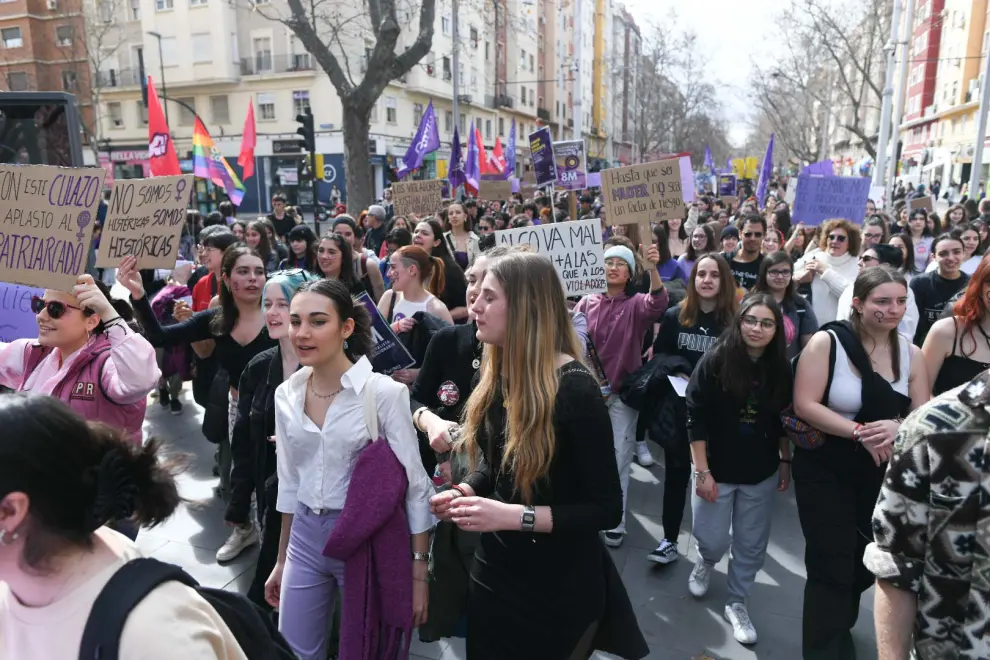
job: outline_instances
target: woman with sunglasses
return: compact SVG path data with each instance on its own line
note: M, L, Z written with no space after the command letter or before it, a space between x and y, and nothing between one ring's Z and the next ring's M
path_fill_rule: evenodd
M694 494L692 498L692 533L697 543L697 560L688 580L689 592L698 599L706 595L714 567L731 548L727 585L728 595L723 617L732 625L735 639L742 644L755 644L758 638L745 603L766 558L775 493L789 487L791 445L781 426L781 413L791 400L791 369L786 356L784 318L772 295L755 292L742 300L740 311L716 347L700 359L686 390L687 427L694 468Z
M865 249L859 258L860 272L870 267L883 266L888 266L903 274L903 253L896 246L881 244ZM919 318L919 313L913 290L909 285L905 312L897 330L906 337L914 337ZM850 320L852 312L853 292L855 284L851 284L843 293L839 300L837 314L837 321Z
M111 299L105 286L88 275L82 275L71 293L45 289L43 297L35 296L31 298L31 309L37 316L39 335L37 339L19 339L9 343L0 343L0 385L14 390L54 396L85 417L127 431L135 443L141 443L147 395L156 388L161 375L153 346L127 324L133 316L127 302ZM86 396L73 396L83 391Z
M848 221L835 219L827 221L821 228L821 238L817 248L808 253L795 264L794 280L800 284L810 284L812 304L816 318L822 324L836 320L838 299L845 290L855 279L859 271L858 256L861 246L861 236L859 228Z
M780 307L783 317L783 335L785 339L788 359L795 357L817 331L819 324L810 303L798 293L793 278L793 261L785 251L777 251L767 255L762 262L758 280L752 291L771 295Z

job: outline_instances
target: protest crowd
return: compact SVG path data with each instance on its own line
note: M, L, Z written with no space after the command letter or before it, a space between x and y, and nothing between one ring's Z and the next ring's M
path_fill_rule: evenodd
M686 526L698 549L684 595L704 600L728 554L723 614L739 644L760 646L748 599L767 556L774 503L793 487L805 546L802 657L854 659L853 636L863 592L875 585L876 650L881 659L990 659L990 476L990 257L990 200L969 200L941 216L905 193L885 204L855 177L762 174L758 183L714 172L707 186L685 179L680 156L551 183L524 178L517 192L475 181L397 183L365 210L338 207L320 235L276 194L272 214L245 221L229 201L205 217L193 209L162 241L138 240L119 191L85 212L90 249L86 261L24 281L31 259L0 254L0 280L44 286L26 299L38 323L32 334L0 346L0 517L0 660L72 658L405 658L411 641L464 637L469 659L587 659L597 650L622 658L667 657L647 643L610 553L624 544L632 463L650 468L662 455L662 540L642 561L662 567L682 560L677 539ZM230 534L215 559L226 563L258 545L256 568L246 596L201 589L177 568L142 558L133 540L184 505L175 481L183 466L168 449L169 438L141 436L148 405L182 415L192 403L203 410L202 434L216 448L214 474ZM52 235L70 245L85 223L63 223L55 203ZM44 180L46 167L30 166L23 175ZM143 201L163 210L170 195ZM191 182L175 176L173 193Z

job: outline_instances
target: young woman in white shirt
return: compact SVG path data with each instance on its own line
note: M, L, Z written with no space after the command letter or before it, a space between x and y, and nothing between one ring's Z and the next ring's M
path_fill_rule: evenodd
M426 312L453 324L453 320L448 309L434 294L443 291L445 283L445 267L442 259L432 256L423 248L413 245L409 245L400 248L392 254L388 276L393 286L379 301L378 308L396 333L408 332L415 323L413 316L416 312Z
M417 436L412 424L408 388L393 380L374 374L367 356L372 347L370 320L364 306L354 302L346 286L337 279L305 283L292 299L290 310L290 337L302 367L276 389L275 409L278 492L276 508L282 513L282 528L277 563L266 585L266 600L280 611L279 629L301 660L325 660L327 653L328 632L337 589L342 583L344 562L323 556L324 547L343 507L358 454L370 443L363 409L364 387L374 387L378 418L383 434L407 475L406 509L412 542L414 626L426 619L429 532L435 523L428 503L434 489L421 463Z
M126 432L84 419L54 397L19 394L0 395L0 512L0 658L14 660L79 658L84 629L95 601L108 582L126 563L142 555L137 545L104 525L111 519L132 518L140 524L155 525L170 517L181 501L175 480L175 466L164 460L154 439L142 447L134 443ZM245 660L245 654L217 611L192 588L174 580L156 587L130 612L120 636L119 658L152 660L195 659Z

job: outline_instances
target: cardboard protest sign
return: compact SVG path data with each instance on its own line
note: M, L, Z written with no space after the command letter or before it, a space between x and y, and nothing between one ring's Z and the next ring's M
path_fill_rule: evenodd
M386 375L390 375L396 371L412 367L416 362L379 311L376 304L368 294L363 292L357 298L365 307L371 318L371 329L373 344L371 352L368 356L375 372Z
M117 179L107 210L96 265L103 268L117 267L125 257L136 256L138 269L173 268L178 257L180 239L193 186L193 175L155 177L147 179Z
M512 182L508 180L496 179L481 179L479 183L479 191L478 196L482 199L492 201L498 200L498 201L510 199L512 192Z
M584 140L572 140L570 141L560 141L553 144L553 151L557 172L557 179L554 185L559 189L571 191L579 191L587 187L586 177L587 172Z
M655 162L605 170L601 174L603 195L606 212L606 222L610 225L638 224L644 227L647 236L650 231L649 223L667 220L673 217L683 217L685 205L682 195L682 183L679 159L675 158Z
M104 168L63 168L39 165L0 165L0 281L67 291L71 291L77 279L85 271L93 226L99 206L105 172Z
M799 175L797 179L796 196L792 209L792 223L802 222L807 226L816 226L827 220L835 218L845 219L855 223L863 222L870 185L870 179L865 177L854 177Z
M439 210L442 204L442 188L443 180L437 179L419 180L391 183L392 197L395 215L403 215L414 214L419 216L430 215Z
M557 178L556 163L554 159L553 143L549 127L543 127L529 135L530 147L536 184L540 187L553 184Z
M907 206L909 213L920 208L926 210L929 214L933 212L933 207L932 198L929 196L923 196L925 197L915 198L907 200Z
M44 295L44 290L16 285L0 283L0 342L8 343L17 339L38 337L38 330L36 316L31 309L31 300L34 295L40 296Z
M601 226L597 219L548 224L522 228L495 231L497 245L510 246L527 244L535 248L536 252L550 259L558 274L567 297L606 292Z

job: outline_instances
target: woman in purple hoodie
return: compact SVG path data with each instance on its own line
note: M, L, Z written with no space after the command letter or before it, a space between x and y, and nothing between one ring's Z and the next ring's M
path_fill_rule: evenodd
M642 345L647 329L661 318L668 304L668 296L657 268L660 258L657 246L652 244L646 249L641 245L640 250L648 264L650 280L650 293L633 293L633 284L638 281L635 255L630 248L615 244L604 252L607 293L586 296L579 301L574 311L586 314L590 337L597 351L610 385L610 392L607 403L613 431L615 453L623 495L623 518L618 527L605 533L605 543L612 548L622 544L625 533L625 515L630 471L635 445L638 412L620 401L619 394L623 380L642 364Z

